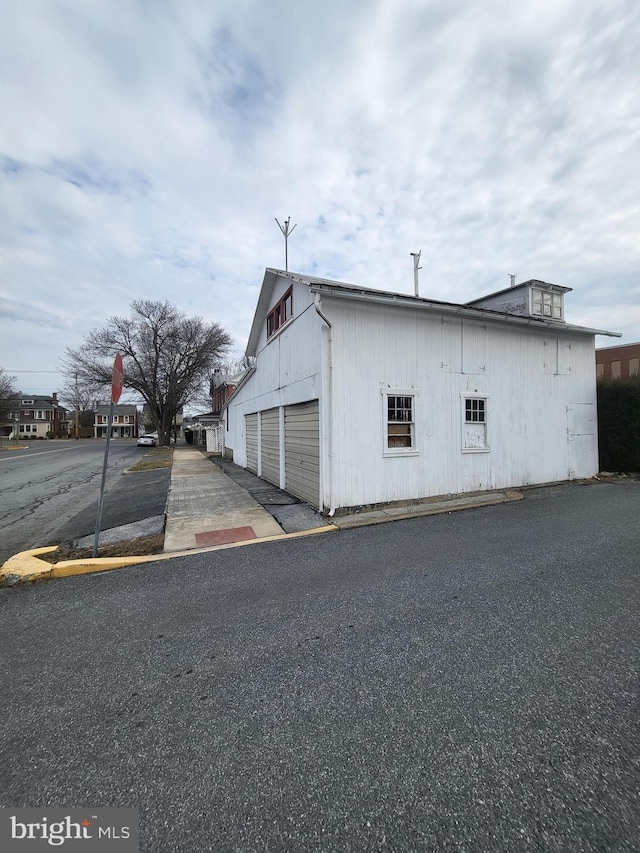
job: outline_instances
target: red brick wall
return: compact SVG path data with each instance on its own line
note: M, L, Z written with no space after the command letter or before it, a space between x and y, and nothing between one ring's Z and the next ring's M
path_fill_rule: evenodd
M605 379L620 378L627 378L631 375L640 375L640 369L636 360L640 360L640 343L602 349L596 349L596 369L597 377Z

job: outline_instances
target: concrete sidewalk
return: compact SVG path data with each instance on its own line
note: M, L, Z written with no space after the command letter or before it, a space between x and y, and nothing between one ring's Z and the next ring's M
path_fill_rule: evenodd
M250 496L248 492L232 480L199 450L191 447L176 447L174 451L170 488L167 502L164 553L173 552L281 535L285 532L269 512Z

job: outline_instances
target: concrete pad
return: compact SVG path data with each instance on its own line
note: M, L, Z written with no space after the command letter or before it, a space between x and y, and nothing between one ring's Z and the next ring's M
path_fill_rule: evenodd
M171 514L167 516L167 521L165 530L164 553L197 548L196 533L236 529L240 527L252 527L255 538L261 538L282 535L284 531L276 522L271 515L255 502L253 506L244 506L240 509L204 515Z
M159 535L163 531L165 523L165 515L158 515L140 521L101 531L99 537L99 545L106 545L146 536L150 536ZM93 547L95 538L94 534L73 541L73 548Z

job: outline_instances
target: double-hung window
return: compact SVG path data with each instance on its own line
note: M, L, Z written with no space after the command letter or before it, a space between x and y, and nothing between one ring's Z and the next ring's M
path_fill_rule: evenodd
M487 431L488 402L486 397L473 397L463 396L463 435L462 448L463 452L484 451L489 451Z
M386 425L385 434L385 452L390 454L399 453L411 453L416 451L415 428L415 395L402 393L384 393L384 401Z

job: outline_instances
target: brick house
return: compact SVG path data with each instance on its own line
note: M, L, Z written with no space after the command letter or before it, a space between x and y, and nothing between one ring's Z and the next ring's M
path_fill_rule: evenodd
M25 394L21 392L12 396L7 402L7 409L2 425L2 431L5 436L15 433L17 424L17 437L24 439L45 439L48 433L52 433L56 438L67 437L69 425L67 414L67 409L59 404L56 391L50 396Z
M608 379L627 378L640 375L640 342L631 344L615 346L601 349L596 349L595 353L596 359L596 379Z
M121 404L123 405L113 405L112 438L138 438L138 410L136 405ZM109 420L110 405L104 405L98 406L94 414L94 438L106 438Z

